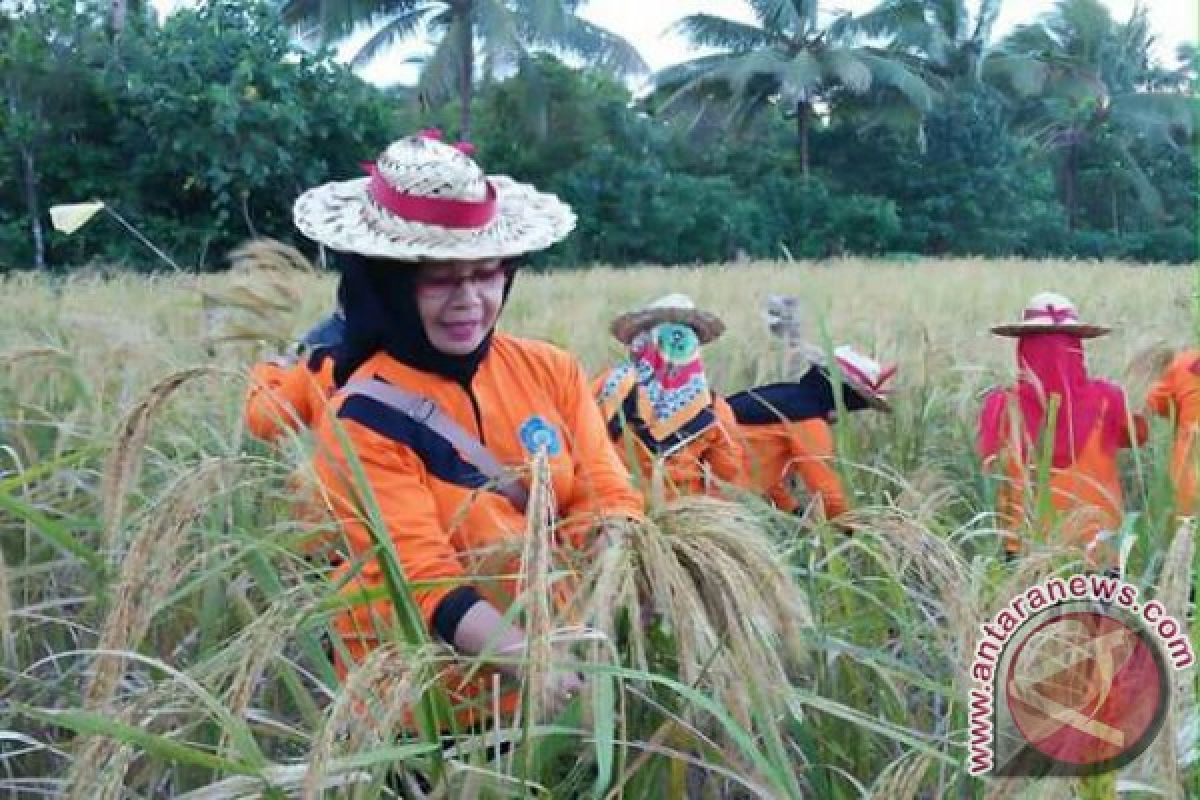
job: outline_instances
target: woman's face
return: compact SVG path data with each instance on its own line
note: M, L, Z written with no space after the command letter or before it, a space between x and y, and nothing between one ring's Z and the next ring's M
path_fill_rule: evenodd
M506 272L503 262L497 258L488 260L441 262L422 265L416 277L416 304L425 333L433 347L448 355L468 355L476 349L495 325L503 300Z

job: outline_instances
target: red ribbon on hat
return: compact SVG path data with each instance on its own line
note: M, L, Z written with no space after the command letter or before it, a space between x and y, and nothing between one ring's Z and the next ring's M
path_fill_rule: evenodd
M493 185L485 180L488 191L483 201L470 201L412 195L399 190L388 184L373 162L363 165L370 177L368 184L368 193L379 206L401 218L408 221L454 229L477 229L485 227L494 220L497 212L497 194Z
M1057 325L1063 324L1069 322L1078 322L1078 316L1075 310L1070 308L1058 308L1052 305L1048 305L1040 309L1026 309L1023 313L1023 321L1030 321L1036 319L1050 319L1051 323Z
M861 369L856 365L845 360L839 358L838 363L842 371L850 375L855 381L868 388L877 394L885 394L884 384L897 372L897 367L893 365L882 370L878 378L873 380Z

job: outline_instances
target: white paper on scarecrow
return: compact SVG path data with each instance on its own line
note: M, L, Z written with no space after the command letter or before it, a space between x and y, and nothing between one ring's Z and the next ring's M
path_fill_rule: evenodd
M73 233L85 224L97 213L104 208L104 202L94 201L85 203L54 205L49 210L53 227L57 230L68 235Z

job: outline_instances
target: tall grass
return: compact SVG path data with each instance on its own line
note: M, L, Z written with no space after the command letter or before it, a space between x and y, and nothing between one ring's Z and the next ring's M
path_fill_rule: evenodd
M1133 265L964 261L901 265L846 261L820 265L763 264L705 269L601 269L566 275L521 274L502 327L570 347L595 372L620 355L606 328L613 315L680 288L725 317L730 333L704 351L714 384L726 392L781 377L782 359L759 314L768 293L800 295L813 341L849 342L901 365L895 415L859 415L839 421L839 453L854 505L852 537L745 501L690 500L653 508L647 524L609 532L610 545L591 558L562 560L547 517L532 513L514 614L531 633L521 715L476 731L454 729L453 704L436 679L455 659L426 634L368 486L356 487L388 579L381 592L398 610L383 647L338 681L321 643L344 599L299 544L313 531L294 514L293 477L307 468L312 443L303 435L272 449L246 438L239 417L245 366L267 352L253 337L279 342L304 330L333 305L330 276L276 270L264 295L245 268L223 277L7 277L0 295L0 775L0 797L349 797L408 796L499 797L880 797L1084 796L1096 786L1002 784L969 778L965 769L967 671L978 625L1010 596L1063 562L1049 551L1010 568L1000 562L989 479L973 456L974 420L982 387L1011 374L1012 344L987 335L987 326L1011 319L1034 291L1053 288L1075 298L1085 318L1115 326L1115 335L1088 344L1093 371L1125 379L1138 394L1149 380L1148 348L1183 345L1191 335L1191 277L1182 271ZM1196 571L1189 527L1177 535L1170 508L1168 429L1156 422L1151 444L1126 461L1132 579L1180 616ZM1180 798L1200 790L1194 677L1182 672L1165 735L1145 763L1118 776L1115 790L1132 794L1137 785ZM589 691L559 714L549 713L540 689L552 669L584 671ZM255 327L212 308L232 296L245 312L255 296L272 302ZM566 613L539 600L566 574L582 588ZM533 510L550 502L535 467Z

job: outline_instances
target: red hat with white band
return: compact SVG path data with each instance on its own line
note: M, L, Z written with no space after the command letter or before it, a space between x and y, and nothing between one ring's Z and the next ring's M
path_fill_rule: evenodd
M333 250L407 262L508 258L547 248L567 237L577 220L570 207L554 196L501 175L486 175L471 157L474 148L464 142L453 145L442 142L437 130L427 130L392 143L373 163L364 165L366 177L322 185L304 192L294 204L294 221L301 233Z
M991 328L992 333L1003 336L1018 337L1035 334L1054 333L1067 334L1083 338L1094 338L1110 333L1110 328L1080 322L1078 311L1070 299L1060 294L1049 292L1043 292L1034 296L1025 307L1020 323L1002 325Z

